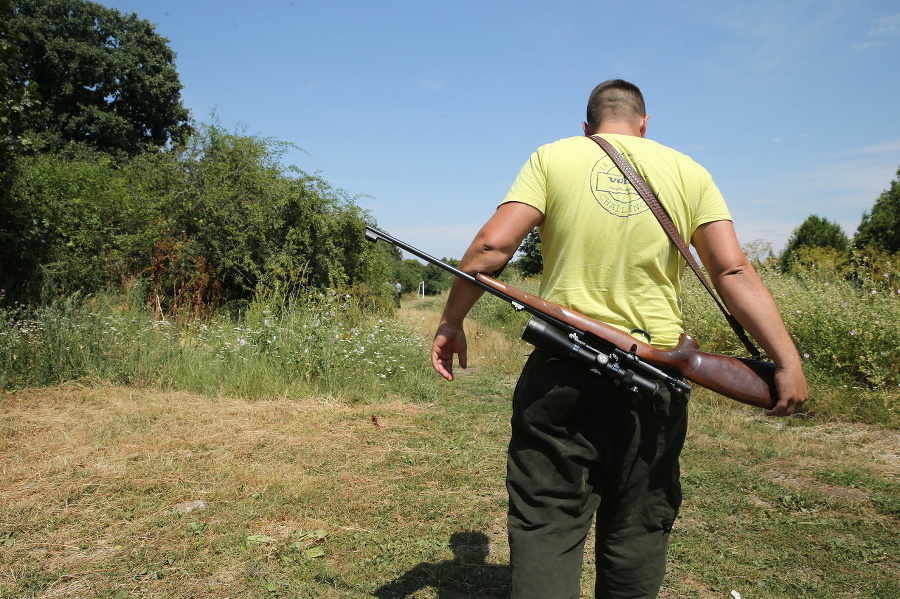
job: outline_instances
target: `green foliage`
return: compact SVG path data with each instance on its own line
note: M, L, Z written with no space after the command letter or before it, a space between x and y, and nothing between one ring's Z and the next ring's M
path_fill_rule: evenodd
M17 112L9 123L12 134L29 138L36 148L58 151L71 142L85 143L110 154L133 155L183 139L189 131L187 110L181 104L181 86L174 64L175 55L150 22L95 3L82 0L12 0L13 13L7 24L9 33L18 50L14 57L5 53L7 82L19 93L25 93L34 101L30 109ZM16 57L17 65L9 64Z
M854 244L856 248L865 248L878 249L889 252L900 252L900 168L898 168L897 178L890 183L890 187L881 194L870 211L866 211L863 216L854 238Z
M857 284L862 290L892 293L896 291L900 294L900 253L891 253L872 246L854 250L851 253L850 261L853 269L848 277Z
M512 309L509 303L487 293L475 304L469 315L470 319L492 328L502 330L508 339L519 339L530 316L525 312L518 312ZM537 277L525 278L514 269L506 269L500 278L505 282L517 288L537 296L539 281Z
M271 289L338 288L366 281L375 289L390 278L392 268L385 263L390 257L365 240L366 215L350 199L317 176L286 172L278 160L289 146L275 141L227 133L217 125L203 127L188 146L181 159L185 178L181 192L173 196L168 212L172 224L158 249L158 267L154 268L154 287L160 295L172 279L184 280L185 297L200 295L204 303L212 299L209 286L214 285L214 294L224 302L249 301L260 286ZM186 255L188 273L182 275Z
M800 275L786 275L772 269L762 270L761 275L773 294L807 367L815 377L871 391L894 391L900 383L897 341L900 336L900 289L884 287L863 289L854 281L845 279L829 262L823 262L819 268L813 268L811 263ZM706 293L692 276L684 280L685 295L684 307L687 332L697 338L704 350L735 355L745 355L739 343ZM810 248L805 255L810 257L823 248Z
M858 289L866 293L872 292L891 293L900 288L900 255L892 254L874 247L852 249L847 253L828 247L803 247L796 253L791 272L803 279L813 280L819 283L851 283Z
M803 278L811 278L818 282L832 282L843 281L853 276L854 270L851 261L851 255L847 252L830 247L820 246L804 246L795 251L790 272Z
M742 245L741 248L746 257L750 260L755 269L759 269L770 265L776 261L776 258L773 251L771 243L761 239L757 239Z
M146 154L117 166L108 155L90 149L73 147L71 152L56 155L44 154L17 160L12 171L5 210L8 219L0 229L0 280L7 289L30 288L33 296L42 285L52 294L67 294L79 290L91 292L110 284L120 284L137 276L146 265L160 221L160 211L173 181L172 163L165 154Z
M370 295L386 299L390 293L383 283L393 282L400 254L366 241L363 231L369 217L346 195L318 177L285 168L279 161L288 146L279 142L229 133L216 125L202 126L181 151L155 152L118 160L85 146L70 146L66 152L19 158L10 172L8 199L4 204L5 220L0 226L0 285L19 297L52 297L78 290L88 293L138 280L145 281L148 297L160 314L200 313L209 306L229 304L239 310L260 291L273 290L291 293L301 288L340 289L366 284Z
M26 86L15 85L14 76L18 71L21 60L21 55L15 42L21 41L21 36L7 27L0 26L0 170L4 170L9 156L23 149L25 142L21 135L13 130L15 123L21 120L23 112L32 106L32 94ZM0 23L8 23L13 20L14 14L11 0L0 0Z
M397 263L397 278L403 287L403 292L415 292L420 289L420 285L424 282L424 294L429 295L439 295L450 288L454 278L452 274L432 264L424 264L414 259L407 259ZM458 266L459 260L444 257L442 261L453 266Z
M429 263L423 267L422 275L424 283L425 291L426 295L437 295L451 287L454 276L447 271ZM458 266L460 261L444 257L442 261L453 266Z
M849 239L838 223L827 220L817 215L811 215L798 227L792 233L779 259L779 266L783 272L789 272L793 266L799 251L804 248L811 247L823 247L832 248L841 251L846 251L849 246Z
M541 251L541 242L538 229L534 228L526 237L518 250L519 257L513 264L524 277L540 275L543 270L543 263Z
M370 219L350 198L317 176L286 168L280 163L288 144L227 132L217 125L204 126L194 133L180 99L181 86L174 66L174 55L149 22L85 0L0 0L4 26L0 34L0 144L4 150L0 191L0 285L11 295L32 300L131 284L137 280L159 315L196 314L224 303L239 311L262 292L294 293L302 289L349 289L382 303L391 293L384 285L395 278L399 256L367 242L362 231Z

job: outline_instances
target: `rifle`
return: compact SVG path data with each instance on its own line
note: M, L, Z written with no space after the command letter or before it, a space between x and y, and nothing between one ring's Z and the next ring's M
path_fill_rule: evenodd
M522 339L538 348L575 359L597 374L610 376L642 396L652 397L664 383L675 394L682 394L690 389L690 385L665 371L673 372L694 383L727 397L748 405L770 409L778 402L774 378L775 366L772 362L742 358L701 351L697 341L687 334L682 334L678 345L670 350L659 350L611 326L513 287L483 273L470 275L383 232L367 225L366 238L373 243L382 240L406 251L510 303L515 311L524 311L532 316L523 332Z

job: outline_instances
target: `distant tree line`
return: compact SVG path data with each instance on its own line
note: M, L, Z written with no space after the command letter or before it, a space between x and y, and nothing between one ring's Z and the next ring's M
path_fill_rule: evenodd
M424 264L414 259L407 259L402 262L399 272L398 280L402 285L404 293L410 292L417 293L421 289L427 295L437 295L451 286L453 278L452 274L432 264ZM445 257L441 260L453 266L458 266L460 260Z
M872 208L864 212L859 226L851 239L838 224L813 213L792 232L784 249L777 258L777 266L783 273L812 274L827 278L840 278L854 280L867 287L875 288L880 287L896 290L900 284L900 168L897 169L897 177L877 198Z

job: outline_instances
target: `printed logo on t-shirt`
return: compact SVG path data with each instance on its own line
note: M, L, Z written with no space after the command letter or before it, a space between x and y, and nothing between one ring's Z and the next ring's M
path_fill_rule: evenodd
M604 156L594 166L591 172L590 187L596 201L609 213L618 217L627 217L639 214L649 209L644 201L620 171L610 157ZM632 156L627 157L636 168L642 163L636 162Z

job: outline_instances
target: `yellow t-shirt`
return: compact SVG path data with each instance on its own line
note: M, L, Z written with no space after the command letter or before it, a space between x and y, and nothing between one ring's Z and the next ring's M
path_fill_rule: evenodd
M680 282L686 263L649 208L602 149L587 137L572 137L539 147L524 165L503 202L520 202L533 206L545 214L540 230L544 268L539 292L542 297L630 333L660 349L674 348L683 329ZM698 226L708 222L732 219L722 196L708 172L689 157L656 142L635 136L603 134L629 161L645 179L687 242ZM648 338L636 331L648 332Z

